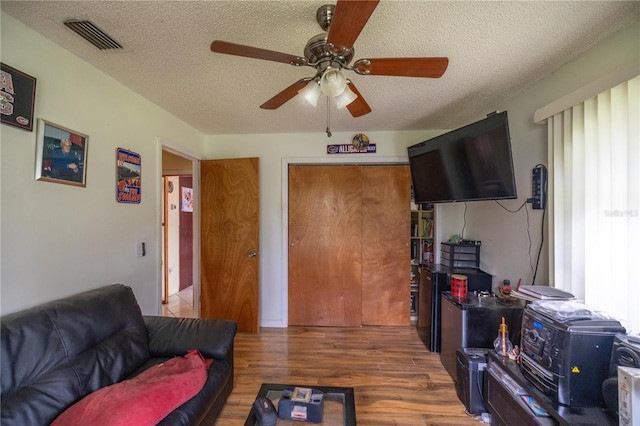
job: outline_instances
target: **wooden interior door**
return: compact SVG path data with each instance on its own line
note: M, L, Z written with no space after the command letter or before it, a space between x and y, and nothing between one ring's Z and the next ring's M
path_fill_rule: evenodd
M393 326L410 325L410 306L409 287L410 259L409 232L411 223L410 212L410 195L411 188L409 167L405 165L390 165L386 166L362 166L363 197L362 203L362 325L382 325Z
M238 322L238 331L254 333L259 332L259 181L259 162L257 158L212 160L201 161L201 317L230 319Z
M288 320L290 325L351 326L361 326L361 237L362 195L361 172L359 166L301 166L291 165L289 169L289 195Z

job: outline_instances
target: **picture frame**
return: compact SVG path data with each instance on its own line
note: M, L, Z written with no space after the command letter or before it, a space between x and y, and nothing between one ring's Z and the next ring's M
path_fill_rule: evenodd
M20 71L4 63L0 63L0 118L2 123L24 130L31 132L33 129L33 122L36 86L36 78Z
M87 135L40 118L38 119L36 149L36 165L35 176L36 180L82 187L86 187L88 148L89 135Z

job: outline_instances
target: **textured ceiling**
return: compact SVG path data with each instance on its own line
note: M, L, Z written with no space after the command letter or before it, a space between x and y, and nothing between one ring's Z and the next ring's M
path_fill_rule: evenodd
M316 9L328 0L262 1L3 1L1 9L161 107L206 134L323 132L326 126L327 106L323 100L315 109L297 96L276 110L261 110L260 105L297 80L315 75L312 68L214 53L210 51L211 41L218 39L301 56L307 40L322 31L315 20ZM382 0L356 41L354 58L447 56L450 62L446 72L441 79L349 75L373 110L361 118L353 118L346 109L331 109L331 129L335 132L440 129L454 128L474 121L499 107L510 97L550 73L640 16L640 1L418 1ZM61 24L65 18L87 18L125 46L122 52L102 53Z

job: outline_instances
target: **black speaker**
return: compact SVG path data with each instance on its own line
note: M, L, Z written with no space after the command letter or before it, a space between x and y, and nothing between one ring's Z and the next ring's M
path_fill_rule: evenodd
M609 373L609 377L617 377L617 367L622 366L636 368L640 368L640 343L636 343L631 341L628 336L619 334L614 337Z
M456 351L457 368L456 369L457 376L456 391L458 397L470 414L480 414L487 411L484 405L482 391L484 370L487 364L487 349L477 348L461 348Z
M628 335L618 334L614 338L610 363L609 374L609 378L604 381L602 385L602 394L606 405L612 412L618 413L618 390L617 367L622 366L636 368L640 368L640 343L637 344L634 337L634 341L630 341Z

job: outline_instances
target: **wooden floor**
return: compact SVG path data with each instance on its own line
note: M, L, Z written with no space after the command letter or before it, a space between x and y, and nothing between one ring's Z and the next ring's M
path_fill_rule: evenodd
M239 333L235 340L235 386L215 425L224 426L243 425L251 406L262 383L352 387L355 391L356 414L358 425L467 425L480 423L479 417L466 414L464 406L457 398L453 381L440 362L438 354L431 354L420 341L414 327L373 327L351 328L315 327L290 327L285 329L263 328L260 334Z

